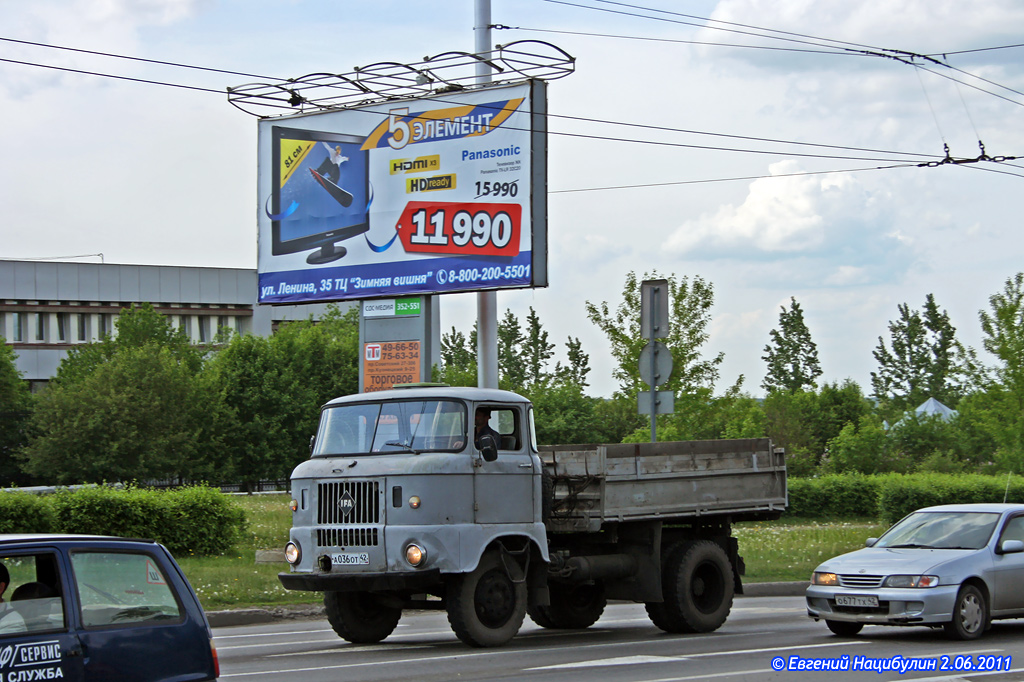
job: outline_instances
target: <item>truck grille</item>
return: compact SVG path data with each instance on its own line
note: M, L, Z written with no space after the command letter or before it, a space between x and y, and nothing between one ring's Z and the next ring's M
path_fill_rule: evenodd
M317 532L317 542L319 547L373 547L379 544L378 528L319 528Z
M378 481L357 481L348 480L339 482L319 483L318 488L318 506L317 521L318 525L344 524L345 525L380 524L381 507Z

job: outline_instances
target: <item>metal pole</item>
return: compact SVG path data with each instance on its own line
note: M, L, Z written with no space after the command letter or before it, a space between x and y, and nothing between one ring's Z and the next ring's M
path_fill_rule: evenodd
M657 362L657 340L659 330L657 325L658 315L658 297L656 294L659 288L655 287L652 292L651 299L651 338L648 343L651 344L650 391L651 401L650 405L651 411L650 415L651 437L651 443L656 443L657 392L658 378L656 374Z
M477 351L478 373L478 386L485 388L498 388L497 337L497 300L495 291L485 291L477 293L478 330ZM491 50L491 9L490 0L475 0L475 23L474 27L475 53L489 59ZM476 66L476 81L480 86L491 82L491 69L486 63L478 62Z

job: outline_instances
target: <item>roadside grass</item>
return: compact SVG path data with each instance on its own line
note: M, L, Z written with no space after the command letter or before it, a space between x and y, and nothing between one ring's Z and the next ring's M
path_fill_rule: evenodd
M815 567L829 558L864 547L867 537L878 537L889 525L872 520L825 522L810 520L784 520L742 523L734 526L733 533L738 541L740 555L744 558L746 570L743 582L808 581Z
M231 552L214 557L176 556L205 609L212 611L227 609L321 603L321 593L289 591L281 586L276 574L289 570L286 563L255 563L256 550L282 550L287 541L291 520L287 494L233 495L233 500L244 509L249 523L249 531L245 539ZM745 582L806 581L815 567L827 558L863 547L866 538L879 536L888 526L869 520L826 522L808 520L781 520L770 522L754 522L737 524L734 529L746 567Z

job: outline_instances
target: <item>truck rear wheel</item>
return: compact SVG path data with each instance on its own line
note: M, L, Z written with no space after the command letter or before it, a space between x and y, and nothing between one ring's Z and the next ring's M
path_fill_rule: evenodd
M724 623L730 611L734 594L734 586L732 568L725 551L716 543L709 541L698 541L679 544L671 549L664 560L662 577L663 603L646 603L647 613L654 624L665 632L676 633L712 632Z
M476 569L470 573L453 576L446 592L446 606L449 623L459 639L470 646L481 647L490 647L503 645L512 639L520 629L526 613L527 590L525 581L515 582L511 580L499 554L492 550L483 555Z
M401 616L401 609L383 605L373 594L365 592L342 592L330 591L324 593L324 603L328 619L335 632L342 638L352 643L361 644L377 643L389 636L395 629Z
M549 585L550 593L550 604L546 606L529 606L528 612L532 620L542 627L553 629L585 629L594 624L601 616L607 604L603 588L600 584L587 584L583 585Z

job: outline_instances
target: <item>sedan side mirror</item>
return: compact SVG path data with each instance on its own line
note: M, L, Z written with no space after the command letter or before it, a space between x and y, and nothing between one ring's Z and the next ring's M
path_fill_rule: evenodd
M1000 545L1000 554L1007 554L1024 552L1024 541L1018 540L1005 540Z
M877 543L878 539L879 538L870 537L866 540L865 545L867 547L872 547Z

